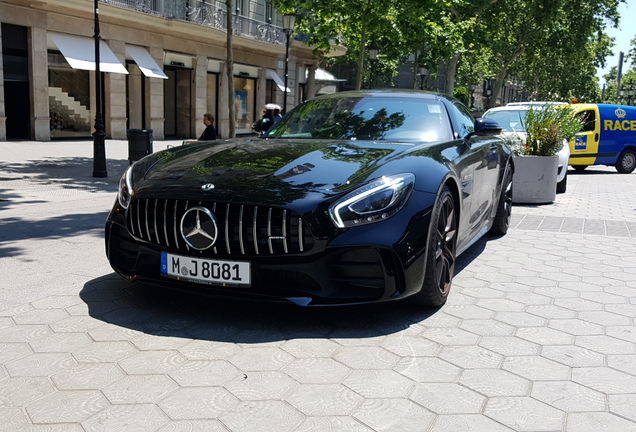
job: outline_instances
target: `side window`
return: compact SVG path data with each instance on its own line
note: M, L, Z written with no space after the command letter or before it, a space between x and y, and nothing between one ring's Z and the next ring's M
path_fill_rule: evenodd
M455 102L454 105L457 109L457 114L454 119L456 124L455 137L456 139L464 137L471 132L474 132L474 120L469 110L463 104Z
M594 110L586 110L578 114L582 119L583 120L583 124L582 131L586 132L595 130L596 115Z

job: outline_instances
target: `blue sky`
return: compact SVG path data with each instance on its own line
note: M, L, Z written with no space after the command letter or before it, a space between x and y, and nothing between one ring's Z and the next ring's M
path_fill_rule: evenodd
M597 76L601 85L605 82L600 78L613 66L618 66L619 56L619 52L627 53L630 48L630 40L636 37L636 2L633 0L627 0L627 3L621 3L618 8L620 15L620 22L618 28L608 28L606 31L608 35L615 38L615 44L612 50L615 56L607 57L606 62L606 68L597 70ZM630 62L623 64L623 72L626 72L630 66Z

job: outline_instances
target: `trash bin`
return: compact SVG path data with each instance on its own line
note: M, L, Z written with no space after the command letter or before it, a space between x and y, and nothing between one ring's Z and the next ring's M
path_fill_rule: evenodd
M127 129L127 135L129 151L129 162L130 164L152 153L153 153L153 129Z

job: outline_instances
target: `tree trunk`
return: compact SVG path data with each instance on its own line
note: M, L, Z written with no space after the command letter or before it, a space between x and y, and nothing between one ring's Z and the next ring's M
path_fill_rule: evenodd
M356 76L356 90L360 90L362 87L364 74L364 63L366 51L365 47L366 43L366 31L363 29L361 36L359 48L358 65L358 70Z
M234 85L233 68L233 51L232 47L233 31L233 12L232 0L226 0L226 23L227 25L226 38L227 36L226 45L227 56L225 68L227 81L228 95L229 125L229 134L228 138L236 138L236 112L234 100L235 89Z
M456 53L447 63L447 70L445 86L445 93L451 96L454 94L454 85L458 62L460 57L460 53Z

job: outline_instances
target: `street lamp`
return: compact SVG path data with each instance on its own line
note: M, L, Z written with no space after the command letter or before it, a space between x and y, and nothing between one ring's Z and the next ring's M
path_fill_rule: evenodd
M107 172L105 152L105 136L104 123L101 98L102 94L102 88L100 64L100 37L98 0L94 0L94 15L95 63L96 110L95 119L95 131L93 134L94 158L93 165L93 177L107 177Z
M288 86L288 74L289 52L290 39L292 32L293 34L296 18L296 14L294 13L283 14L283 29L285 33L286 39L285 69L284 78L284 91L283 108L283 112L286 113L287 98Z
M420 90L422 90L426 87L424 85L426 78L428 72L425 66L421 65L420 67L419 65L420 86Z
M624 86L621 87L619 92L621 101L625 101L625 94L627 94L627 105L632 105L633 98L634 94L634 81L630 82L627 88Z
M379 49L377 43L373 40L368 47L369 60L370 58L371 66L370 83L369 88L373 88L374 76L374 72L375 64L377 57Z

